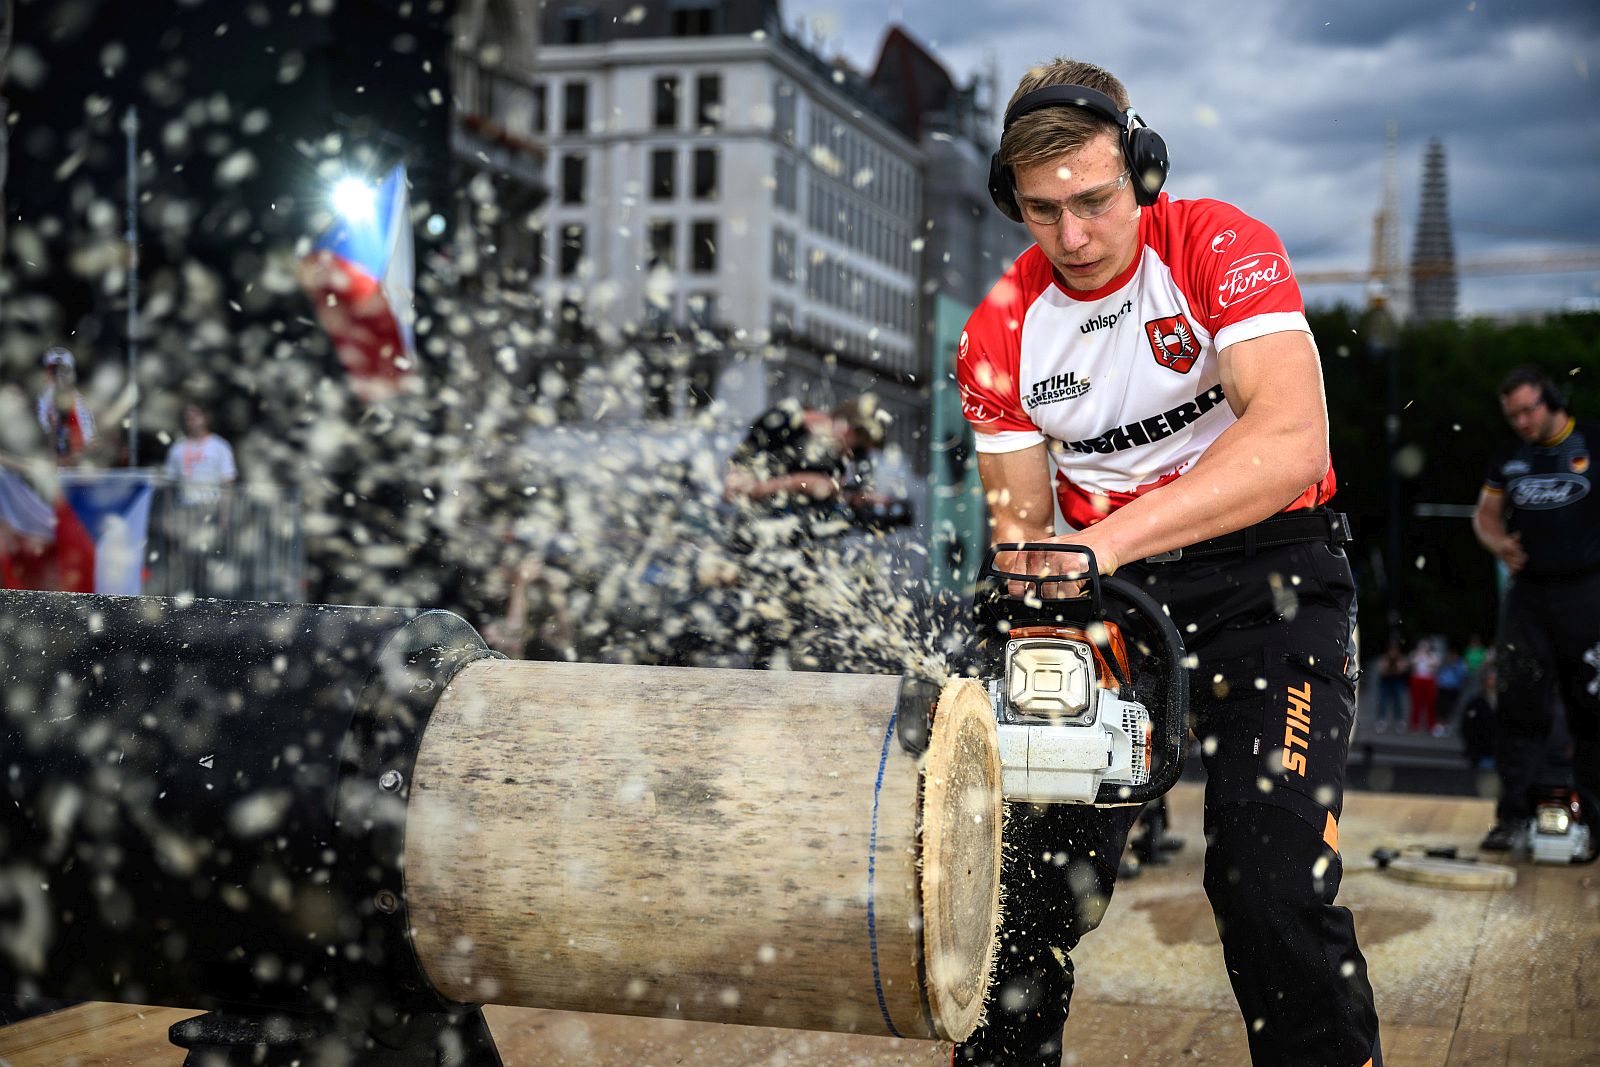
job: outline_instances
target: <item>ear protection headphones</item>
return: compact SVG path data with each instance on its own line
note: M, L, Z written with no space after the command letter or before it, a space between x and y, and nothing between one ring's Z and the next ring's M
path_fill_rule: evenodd
M1111 97L1092 88L1070 84L1044 86L1026 94L1009 107L1004 119L1002 138L1016 120L1031 112L1050 107L1071 107L1088 111L1118 126L1121 150L1130 172L1137 205L1148 206L1155 203L1169 171L1169 160L1164 140L1131 108L1121 109ZM1002 214L1016 222L1023 222L1023 217L1015 195L1015 177L1011 167L1002 164L997 150L992 156L988 185L992 199Z
M1507 396L1513 391L1525 385L1532 385L1539 389L1542 403L1552 411L1565 411L1567 404L1565 392L1543 371L1537 367L1526 366L1517 368L1507 375L1500 388L1500 396Z
M1567 406L1566 393L1546 377L1541 387L1541 392L1546 406L1553 411L1565 411Z

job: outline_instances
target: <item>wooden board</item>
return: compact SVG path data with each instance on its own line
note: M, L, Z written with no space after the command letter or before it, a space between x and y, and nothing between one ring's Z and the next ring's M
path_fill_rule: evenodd
M1394 1067L1596 1067L1600 1058L1600 867L1518 866L1518 885L1504 891L1448 892L1396 882L1369 869L1347 874L1339 901L1353 909L1381 1011L1386 1061ZM1119 886L1102 929L1086 938L1076 955L1077 985L1064 1062L1079 1067L1142 1063L1247 1063L1243 1023L1233 1002L1201 884L1201 787L1184 783L1172 795L1173 829L1191 842L1168 867L1147 868L1143 877ZM832 1067L944 1067L949 1047L927 1042L491 1006L486 1013L506 1064L548 1067L636 1067L641 1064L743 1067L750 1064L825 1063ZM165 1045L166 1025L191 1013L160 1008L140 1016L125 1006L88 1005L0 1030L0 1058L15 1067L180 1067L182 1051ZM1357 792L1348 796L1340 840L1350 869L1378 846L1454 845L1470 853L1492 821L1491 801Z

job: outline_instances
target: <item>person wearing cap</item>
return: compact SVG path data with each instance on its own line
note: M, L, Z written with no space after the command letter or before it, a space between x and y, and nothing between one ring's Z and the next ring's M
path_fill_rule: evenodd
M1205 771L1205 884L1253 1063L1260 1067L1368 1067L1382 1063L1378 1017L1351 911L1335 904L1342 873L1338 828L1355 706L1355 598L1344 517L1326 508L1335 488L1320 362L1288 256L1272 229L1229 204L1212 199L1178 200L1161 191L1169 169L1165 143L1132 107L1121 80L1091 63L1060 58L1027 72L1009 102L989 184L996 207L1035 239L974 311L957 346L956 375L987 499L993 544L1051 542L1090 550L1100 571L1133 582L1165 608L1185 640L1192 721ZM1014 805L1006 817L1002 938L984 1026L956 1049L955 1064L1059 1066L1077 943L1105 914L1136 808ZM1044 577L1045 596L1071 597L1085 592L1086 553L1070 550L1003 552L998 562L1009 572Z
M47 384L37 400L36 411L40 426L45 435L47 447L61 465L76 465L85 450L96 438L95 422L86 399L78 388L75 359L70 351L62 347L51 347L45 354L43 360Z

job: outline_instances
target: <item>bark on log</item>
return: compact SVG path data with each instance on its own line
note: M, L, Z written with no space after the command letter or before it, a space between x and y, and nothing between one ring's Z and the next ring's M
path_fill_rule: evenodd
M991 712L976 682L955 681L942 693L928 754L920 762L900 750L893 723L899 678L483 660L465 667L438 700L418 755L406 831L406 887L417 951L428 977L445 996L464 1001L940 1039L964 1038L977 1023L991 969L999 896L1000 818L999 765Z

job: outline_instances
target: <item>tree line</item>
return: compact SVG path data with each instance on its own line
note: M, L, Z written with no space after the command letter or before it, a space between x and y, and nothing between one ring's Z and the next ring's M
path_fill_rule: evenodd
M1374 651L1395 625L1408 642L1420 634L1439 633L1460 644L1473 632L1491 640L1497 601L1495 563L1476 543L1468 518L1429 514L1438 505L1470 506L1476 502L1489 458L1496 449L1515 440L1501 413L1497 387L1507 372L1520 364L1538 365L1566 389L1572 414L1600 418L1600 313L1567 313L1527 322L1468 321L1411 323L1387 328L1372 315L1343 306L1312 311L1309 316L1322 358L1329 406L1331 446L1339 483L1335 505L1353 518L1358 539L1351 553L1359 584L1364 650ZM1391 518L1399 523L1398 567L1387 560ZM1391 372L1394 376L1395 436L1389 434ZM1391 578L1399 594L1390 602Z

